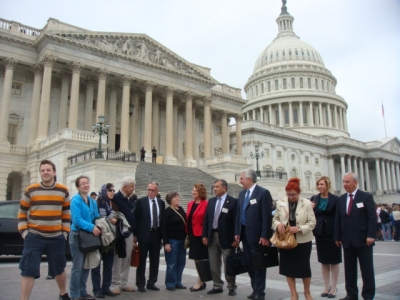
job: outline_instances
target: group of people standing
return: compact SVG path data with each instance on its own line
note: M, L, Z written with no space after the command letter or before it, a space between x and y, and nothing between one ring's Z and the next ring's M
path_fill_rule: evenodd
M151 151L152 155L152 163L156 163L157 157L157 151L155 147L155 145ZM141 157L141 162L145 162L145 155L146 151L143 146L140 151Z
M39 169L42 181L27 188L22 199L19 214L19 230L25 239L23 255L20 264L22 278L21 285L21 300L28 300L36 278L40 277L40 258L43 251L47 253L49 265L49 275L55 277L60 290L59 300L92 299L118 295L123 291L132 292L137 290L128 284L131 256L134 244L138 243L140 251L140 263L136 270L136 289L144 294L147 290L160 291L157 286L161 243L164 247L166 265L165 285L168 292L186 288L181 281L186 262L186 249L189 243L189 259L196 261L209 259L213 285L206 294L223 293L224 282L221 277L221 269L223 264L229 297L236 295L237 284L235 276L228 276L226 270L226 258L242 242L246 266L251 282L252 291L247 298L256 300L265 299L266 269L254 269L251 252L261 247L271 246L270 239L274 230L280 233L287 231L296 236L297 246L292 249L280 249L280 274L286 276L292 300L298 299L295 278L302 278L305 298L312 299L310 290L311 276L310 260L313 236L315 236L318 260L321 264L324 281L324 290L320 297L335 298L337 293L337 284L343 247L347 296L341 300L358 300L357 275L357 258L360 263L363 281L362 298L374 299L375 289L372 249L376 226L376 215L372 195L357 189L358 179L355 173L346 173L343 178L343 186L347 193L339 197L330 193L331 183L326 175L318 179L315 186L320 193L309 200L301 197L300 178L291 178L285 188L287 196L276 202L276 210L272 213L272 198L269 191L257 184L256 172L250 168L241 172L240 183L244 188L236 199L228 194L228 183L222 179L215 180L213 187L214 196L207 200L207 190L203 183L196 183L192 189L193 200L189 202L185 211L180 205L179 192L171 192L166 195L167 209L164 201L159 198L159 184L151 181L147 187L147 196L137 199L135 193L135 180L130 177L123 177L120 191L116 192L112 183L103 184L95 201L90 196L90 182L88 176L79 176L74 183L78 191L70 201L68 189L55 181L57 171L53 162L45 160L40 163ZM101 249L101 259L103 263L103 275L100 274L100 266L86 268L85 255L78 247L78 230L85 230L99 237L103 229L95 224L95 220L100 217L106 217L110 223L116 226L117 236L112 244ZM70 296L66 291L66 281L64 244L68 234L72 258L72 267L69 286ZM206 289L206 283L198 276L197 280L189 290L195 292ZM94 296L87 293L86 282L91 271ZM145 276L147 256L149 259L149 273L147 281Z

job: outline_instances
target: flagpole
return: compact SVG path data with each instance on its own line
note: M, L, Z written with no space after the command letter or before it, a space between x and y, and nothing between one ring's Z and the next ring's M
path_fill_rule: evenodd
M386 124L385 121L384 111L383 100L382 102L382 113L384 124L385 134L385 138L387 138Z

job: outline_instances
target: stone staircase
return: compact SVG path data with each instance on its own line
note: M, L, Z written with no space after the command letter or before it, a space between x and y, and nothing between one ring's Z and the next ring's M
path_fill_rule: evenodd
M159 164L140 162L137 167L135 179L136 179L136 193L139 198L147 195L147 186L149 182L154 181L158 182L160 185L160 190L162 199L165 200L165 195L170 192L173 191L180 193L180 204L186 211L187 204L192 198L191 193L194 183L203 183L207 188L207 197L209 198L213 196L212 186L216 178L196 168L192 168L179 166L174 166Z

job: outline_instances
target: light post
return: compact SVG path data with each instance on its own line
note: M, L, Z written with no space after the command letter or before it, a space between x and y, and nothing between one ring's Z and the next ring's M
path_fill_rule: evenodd
M107 134L110 127L109 123L103 126L105 119L104 115L99 115L98 118L98 123L97 123L94 125L92 125L92 130L95 134L98 133L99 135L99 146L96 152L95 159L103 158L103 150L101 149L102 141L102 136L103 134Z
M263 157L264 154L263 151L259 152L259 145L258 143L254 145L255 149L255 153L253 155L253 152L250 152L250 157L256 159L256 174L258 178L261 178L261 173L259 169L259 164L258 160Z

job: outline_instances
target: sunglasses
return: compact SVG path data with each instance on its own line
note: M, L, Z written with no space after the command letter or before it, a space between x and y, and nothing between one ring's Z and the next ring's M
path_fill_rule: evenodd
M115 190L113 189L107 189L108 192L114 192L115 194Z

